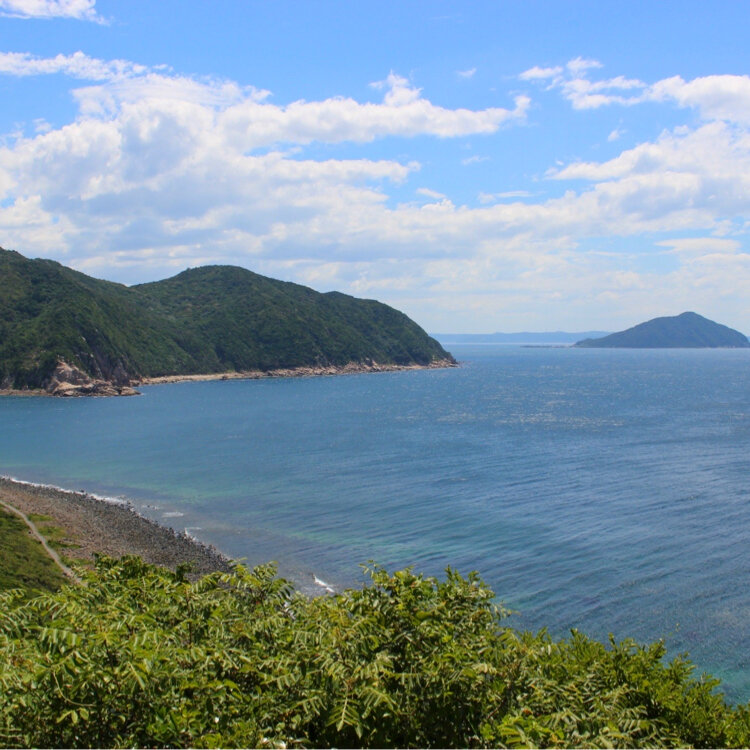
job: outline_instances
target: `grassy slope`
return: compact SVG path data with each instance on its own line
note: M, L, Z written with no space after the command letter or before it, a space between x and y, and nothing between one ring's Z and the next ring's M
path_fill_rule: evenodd
M0 590L19 588L31 591L56 591L66 580L63 575L44 550L39 542L31 536L27 527L21 519L0 509Z
M96 280L52 261L27 259L17 253L0 249L0 385L20 387L42 387L60 357L94 376L114 381L149 376L364 362L423 364L450 356L402 313L375 301L360 300L337 293L322 294L299 285L273 280L237 267L216 266L190 270L166 280L129 288L115 283Z

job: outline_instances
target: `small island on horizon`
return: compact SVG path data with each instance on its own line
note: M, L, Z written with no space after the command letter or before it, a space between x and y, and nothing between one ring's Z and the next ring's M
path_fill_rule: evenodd
M750 348L750 341L740 332L710 320L694 312L685 312L676 316L655 318L622 331L598 338L587 338L575 343L575 347L586 348Z

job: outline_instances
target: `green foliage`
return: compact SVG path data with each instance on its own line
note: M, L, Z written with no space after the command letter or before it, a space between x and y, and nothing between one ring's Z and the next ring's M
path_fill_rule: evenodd
M375 301L357 299L340 294L321 294L300 285L273 280L236 267L214 266L186 271L171 279L130 288L89 277L51 261L27 259L17 253L0 249L0 386L42 387L61 358L95 377L117 381L142 377L305 366L342 365L352 361L423 365L450 356L416 324L400 312Z
M31 536L25 523L17 516L0 509L0 590L14 589L18 588L27 593L21 595L26 596L35 591L55 591L63 585L65 578L60 570L50 558L39 542Z
M740 332L705 318L693 312L686 312L677 316L656 318L623 331L596 338L590 338L578 342L575 346L590 348L709 348L715 347L744 348L750 347L750 341Z
M371 585L330 597L303 599L268 566L210 575L191 584L180 569L175 574L130 557L117 561L101 558L83 586L72 587L25 602L16 591L0 595L0 743L9 746L127 747L246 747L319 746L407 747L582 746L601 747L746 746L750 738L750 715L746 707L729 708L710 680L693 680L689 663L680 658L665 666L661 644L643 647L629 641L599 644L575 632L569 640L554 642L545 634L518 633L503 626L504 612L493 604L493 593L473 574L465 578L449 570L444 582L402 571L391 575L379 568L370 569Z

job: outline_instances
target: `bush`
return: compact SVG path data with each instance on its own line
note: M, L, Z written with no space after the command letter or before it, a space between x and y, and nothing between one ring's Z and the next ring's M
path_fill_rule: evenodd
M25 601L19 592L0 594L0 744L11 746L125 747L436 746L650 746L746 746L750 740L748 707L727 707L713 680L694 680L690 663L680 658L665 666L663 645L640 646L632 642L601 644L576 633L557 643L545 633L518 633L502 624L505 611L495 606L493 593L473 574L465 578L449 570L444 582L402 571L391 575L379 567L369 569L372 585L335 596L304 599L266 565L249 571L239 565L231 574L213 574L191 583L182 569L172 573L130 557L117 561L102 557L84 585Z

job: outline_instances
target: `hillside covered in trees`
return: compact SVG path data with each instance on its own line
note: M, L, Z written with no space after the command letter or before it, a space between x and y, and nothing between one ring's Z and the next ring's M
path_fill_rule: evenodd
M191 269L167 280L130 287L95 279L49 260L30 260L17 253L0 249L0 388L45 388L61 360L87 376L123 386L147 377L348 365L429 365L440 361L453 362L452 357L405 314L377 301L359 299L336 292L322 294L301 285L271 279L238 267L213 266Z

